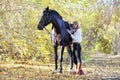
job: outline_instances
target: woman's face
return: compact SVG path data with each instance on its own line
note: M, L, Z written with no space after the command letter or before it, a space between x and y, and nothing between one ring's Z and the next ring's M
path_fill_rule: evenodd
M73 28L76 29L78 28L78 25L77 24L73 24Z

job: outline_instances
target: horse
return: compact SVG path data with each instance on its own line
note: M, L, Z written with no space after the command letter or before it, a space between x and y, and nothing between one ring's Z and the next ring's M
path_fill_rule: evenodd
M62 66L63 56L64 48L67 47L67 50L69 54L70 58L70 70L72 70L73 66L73 59L71 46L72 42L72 37L71 39L69 32L68 34L67 29L68 29L72 28L71 29L73 28L68 26L72 25L62 19L62 16L56 11L51 9L50 10L48 6L44 11L43 9L43 14L39 22L38 27L39 30L43 30L44 27L51 23L52 23L53 31L54 35L53 35L54 37L52 41L53 43L54 52L55 66L55 71L57 71L58 67L57 63L58 57L57 50L58 46L61 46L60 57L60 71L58 72L62 73Z

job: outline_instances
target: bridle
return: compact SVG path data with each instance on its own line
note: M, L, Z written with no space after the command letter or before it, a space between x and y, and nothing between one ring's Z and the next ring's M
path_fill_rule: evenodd
M44 21L42 22L45 26L49 13L45 12L44 15L46 14L46 17L42 19L44 19ZM42 28L44 28L43 25ZM48 30L47 31L48 33Z

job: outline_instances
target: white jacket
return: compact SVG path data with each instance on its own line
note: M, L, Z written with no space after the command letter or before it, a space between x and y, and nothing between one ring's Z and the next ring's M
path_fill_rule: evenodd
M82 33L80 28L78 28L76 32L73 33L75 34L71 34L72 40L73 38L73 44L74 42L81 43L82 39Z

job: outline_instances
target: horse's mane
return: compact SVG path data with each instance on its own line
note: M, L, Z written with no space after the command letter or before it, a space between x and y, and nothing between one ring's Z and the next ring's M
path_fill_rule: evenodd
M58 15L59 18L62 19L62 17L57 11L49 9L51 10L48 11L52 14L54 14Z

